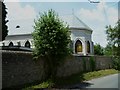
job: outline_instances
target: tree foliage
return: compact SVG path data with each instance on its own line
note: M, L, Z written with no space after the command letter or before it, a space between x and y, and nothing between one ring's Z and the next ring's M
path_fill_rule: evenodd
M2 40L5 40L5 38L8 34L8 29L7 31L8 27L6 24L8 21L7 19L6 21L7 10L6 12L6 7L4 3L0 1L0 5L2 5Z
M104 55L104 51L102 46L100 44L96 44L95 46L94 44L94 54L97 55Z
M44 13L39 16L37 20L35 20L34 24L35 22L34 29L35 29L33 33L34 46L35 46L34 52L34 56L37 57L43 57L45 58L45 62L47 63L48 70L49 72L47 73L49 78L53 78L56 74L56 71L57 67L62 60L64 60L64 59L69 53L69 49L68 44L70 43L70 39L69 30L68 26L63 24L63 20L62 22L58 17L58 15L54 12L56 11L50 10L49 11Z
M113 49L111 45L110 44L106 44L108 45L104 48L104 54L107 56L112 56L113 52Z
M110 25L106 27L106 32L107 36L108 44L110 44L112 48L112 54L115 59L116 64L116 66L117 64L116 69L119 69L120 71L120 20L118 20L118 21L114 27L110 26Z

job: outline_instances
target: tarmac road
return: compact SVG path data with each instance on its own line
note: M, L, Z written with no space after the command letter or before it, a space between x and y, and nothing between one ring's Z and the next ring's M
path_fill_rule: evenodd
M93 79L89 81L85 81L82 83L70 86L71 87L65 87L71 89L87 90L98 90L96 89L101 90L120 90L120 72L119 75L117 74L110 75L99 78Z
M87 83L89 83L89 85L88 86L86 86L86 88L118 88L118 84L120 84L120 83L118 83L119 80L118 80L118 77L119 75L118 74L113 74L113 75L105 76L105 77L101 77L101 78L93 79L93 80L87 81ZM120 86L120 85L119 85Z

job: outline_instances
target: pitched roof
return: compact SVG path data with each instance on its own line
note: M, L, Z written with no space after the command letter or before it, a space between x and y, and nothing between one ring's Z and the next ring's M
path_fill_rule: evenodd
M63 23L67 23L68 24L70 28L74 28L85 29L92 31L92 29L88 26L81 20L76 16L73 14L70 15L62 16L59 17L65 22Z
M14 35L8 35L5 40L16 40L20 39L23 40L28 39L32 39L32 34L16 34Z

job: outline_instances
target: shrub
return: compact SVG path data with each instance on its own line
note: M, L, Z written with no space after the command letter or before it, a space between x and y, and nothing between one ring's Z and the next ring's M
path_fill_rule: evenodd
M120 71L120 58L118 57L114 57L113 60L113 68Z

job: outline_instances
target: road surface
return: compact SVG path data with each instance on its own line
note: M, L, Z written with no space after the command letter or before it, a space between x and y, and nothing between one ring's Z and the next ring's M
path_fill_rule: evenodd
M84 88L90 88L87 90L96 90L92 88L102 88L99 90L103 89L101 90L107 90L107 88L110 88L108 90L120 90L120 81L119 82L118 77L120 79L120 73L119 75L117 74L112 74L114 75L110 75L95 79L89 80L91 81L86 81L82 83L74 85L70 87L67 87L73 89L78 89L82 90L83 89L84 90Z
M118 88L118 84L119 84L118 81L118 74L113 74L115 75L111 75L103 77L96 79L91 80L86 82L90 84L91 85L89 85L85 88ZM119 86L120 86L120 85L119 85Z

